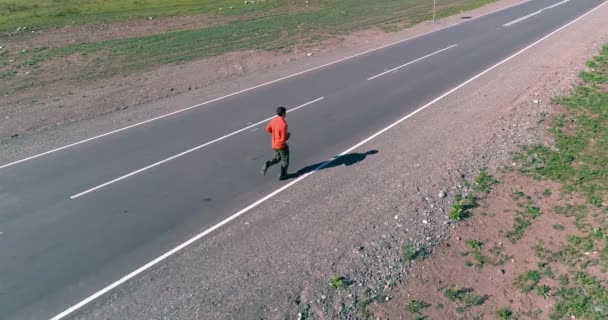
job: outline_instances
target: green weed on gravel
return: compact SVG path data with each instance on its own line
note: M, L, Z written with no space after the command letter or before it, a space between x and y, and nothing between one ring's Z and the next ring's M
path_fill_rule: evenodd
M496 311L496 319L501 320L508 320L513 319L513 314L511 310L507 308L501 308Z
M545 285L541 285L536 287L536 292L538 295L543 297L546 298L548 297L551 289L549 286Z
M492 190L492 186L498 183L499 181L492 176L488 174L487 170L483 168L480 172L480 174L476 177L475 182L475 190L479 192L488 193Z
M514 191L511 196L513 200L518 201L522 198L527 196L526 195L524 192L520 191Z
M427 303L426 302L418 300L408 300L405 305L405 309L409 312L414 314L418 314L423 310L431 306Z
M370 311L368 310L368 306L370 302L369 300L365 299L363 300L358 301L357 306L358 306L359 314L361 317L361 319L368 319L372 317L372 315Z
M448 215L451 220L455 221L460 221L465 219L469 217L471 213L470 211L478 206L477 197L470 192L466 197L462 197L462 195L456 195L453 204L450 208Z
M483 168L475 179L473 184L467 181L464 184L472 189L466 195L458 194L455 195L454 202L450 208L448 214L449 218L454 221L460 221L468 218L471 214L471 210L479 206L478 201L479 197L484 195L490 192L493 185L499 182L492 176Z
M419 253L419 251L414 245L409 242L406 242L402 244L401 249L401 261L405 263L410 262L414 260L418 257Z
M513 243L514 243L521 239L524 235L526 230L532 225L533 220L539 217L541 213L540 208L536 206L529 196L525 195L523 192L516 193L511 197L518 200L522 198L528 200L524 203L517 203L524 210L517 210L515 214L513 226L512 230L506 231L505 236Z
M445 297L449 299L449 300L458 304L457 311L463 312L467 310L472 307L483 305L487 301L489 297L486 295L480 295L476 293L473 289L469 288L464 288L452 287L454 288L449 288L444 291Z
M527 293L532 291L535 289L542 278L542 276L539 271L534 270L530 270L517 276L514 285L519 288L522 292Z
M338 290L347 288L350 285L350 281L348 280L344 277L333 276L330 280L329 284L331 288Z
M477 250L481 250L483 243L477 240L471 239L473 240L469 240L465 243L472 249Z
M473 257L476 263L471 262L469 261L465 262L466 265L472 267L476 267L480 268L484 266L486 262L486 257L482 254L481 250L483 245L483 243L477 240L467 240L466 245L470 247L473 251ZM468 251L467 254L468 256Z

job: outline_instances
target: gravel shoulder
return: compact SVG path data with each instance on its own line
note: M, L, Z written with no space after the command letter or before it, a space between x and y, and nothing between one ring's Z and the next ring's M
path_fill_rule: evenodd
M304 318L323 319L354 319L360 317L360 301L370 299L375 301L370 309L383 319L407 318L408 314L400 312L411 266L401 262L400 247L406 241L429 251L449 237L452 226L445 214L455 193L464 188L464 181L477 175L481 168L495 169L510 164L511 154L519 145L551 141L546 133L546 124L553 110L547 103L551 97L567 93L574 84L583 65L608 39L605 18L608 14L608 7L604 6L589 16L487 74L412 118L355 151L362 154L372 150L379 151L350 166L336 167L316 173L146 273L119 288L73 317L81 319L270 319ZM331 277L343 277L351 284L346 290L334 290L329 285Z

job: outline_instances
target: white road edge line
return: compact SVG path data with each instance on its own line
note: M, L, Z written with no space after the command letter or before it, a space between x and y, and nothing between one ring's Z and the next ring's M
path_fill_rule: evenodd
M395 71L407 66L425 59L435 55L452 48L457 46L457 44L455 44L450 46L432 53L424 56L412 61L381 73L367 79L368 81L371 80L375 79L379 77Z
M8 167L66 149L129 129L135 127L154 121L177 114L215 102L250 91L294 77L320 69L373 52L392 46L418 38L463 24L510 8L530 2L531 0L524 0L524 1L480 15L471 19L466 20L450 25L431 31L427 32L372 49L346 57L332 62L315 67L264 83L242 90L220 97L189 107L150 119L112 131L51 150L45 152L3 165L0 165L0 170Z
M143 272L212 232L224 225L240 216L302 180L326 166L338 157L334 157L333 159L320 165L312 171L302 176L280 188L210 228L197 235L157 258L97 292L91 295L73 306L52 318L49 320L59 320L79 309L94 300ZM608 2L603 3L537 41L466 81L418 109L364 140L339 155L344 155L359 147L390 129L396 126L409 118L439 101L473 81L503 64L518 56L538 44L602 7Z
M72 200L120 181L165 163L178 158L215 143L250 129L271 120L274 116L269 118L265 119L223 136L187 150L178 154L152 164L102 184L77 194L70 197ZM286 111L289 113L323 100L325 97L321 97Z
M502 26L507 27L508 27L522 21L539 14L548 9L551 9L568 2L571 0L564 0L562 1L554 4L527 15L507 23Z

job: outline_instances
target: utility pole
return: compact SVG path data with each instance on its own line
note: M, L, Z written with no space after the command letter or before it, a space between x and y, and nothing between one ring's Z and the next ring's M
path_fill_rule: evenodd
M433 0L433 24L435 23L436 9L436 0Z

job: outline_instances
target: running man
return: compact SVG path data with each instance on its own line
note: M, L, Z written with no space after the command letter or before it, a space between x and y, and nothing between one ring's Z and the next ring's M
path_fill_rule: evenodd
M290 134L285 120L287 111L285 107L281 106L276 111L277 117L272 119L266 128L266 132L271 133L272 148L275 153L274 157L269 161L265 162L262 169L262 174L265 175L267 171L271 166L281 162L281 171L279 180L286 180L289 176L287 172L289 164L289 147L286 142L289 138Z

